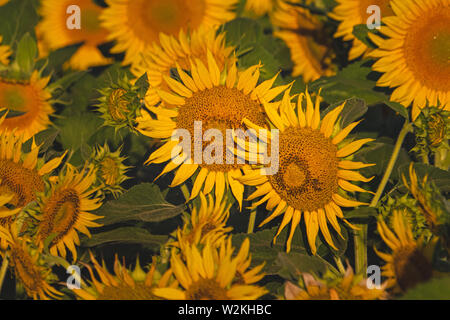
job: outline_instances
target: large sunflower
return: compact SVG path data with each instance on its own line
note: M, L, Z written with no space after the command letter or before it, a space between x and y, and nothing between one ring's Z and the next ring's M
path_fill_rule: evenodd
M229 187L241 207L244 187L236 179L241 176L241 169L244 165L237 162L233 153L226 148L224 140L223 153L215 155L216 161L210 164L184 152L179 144L181 139L171 138L176 129L183 129L189 131L191 138L191 150L199 150L202 154L206 151L211 149L211 144L201 144L195 141L197 135L194 130L196 122L202 122L201 134L210 129L215 129L220 131L225 140L227 136L226 130L245 128L242 123L243 118L247 118L261 126L265 124L265 117L260 101L271 101L288 87L286 86L272 87L276 77L266 81L257 86L260 66L253 66L238 75L237 66L233 63L228 72L221 73L219 68L210 51L208 51L208 67L198 59L190 65L191 77L177 65L177 71L182 81L177 81L168 77L163 77L171 92L159 90L159 95L164 102L177 107L177 109L162 107L149 107L149 110L157 115L158 119L153 119L147 112L143 112L143 116L137 119L139 125L137 129L143 134L153 138L169 139L161 148L152 153L146 163L162 163L170 160L160 175L164 174L179 167L172 182L171 187L179 185L198 172L191 194L191 199L195 198L203 187L204 194L209 194L215 185L215 192L218 202ZM177 154L177 158L173 158Z
M34 71L29 80L21 81L0 77L0 111L8 110L11 112L17 112L20 114L8 116L0 125L0 129L5 129L18 135L23 135L25 140L30 138L37 133L47 128L50 123L49 116L54 112L49 102L52 93L46 88L49 81L50 77L45 77L41 78L38 71Z
M41 249L49 236L53 237L49 244L50 253L55 256L59 253L62 257L66 258L66 247L70 250L74 261L77 259L77 253L75 245L79 245L78 231L90 237L89 228L102 226L94 221L103 217L88 212L99 208L101 205L100 199L90 196L99 189L90 187L95 182L96 174L93 167L88 170L84 168L80 173L72 166L68 164L66 170L59 176L57 183L53 185L49 195L40 199L41 215L37 216L40 221L37 233L37 241Z
M221 1L211 0L107 0L108 7L101 16L102 25L110 31L109 39L118 42L110 52L117 53L125 51L124 65L139 61L141 54L152 50L153 42L158 42L160 33L175 36L179 34L180 30L197 30L202 27L211 28L231 20L236 16L233 10L238 0L225 0Z
M28 237L18 237L18 228L14 222L9 228L4 228L0 225L0 238L4 239L7 243L10 262L16 277L24 287L28 296L34 299L42 299L46 300L52 298L58 298L63 295L48 283L48 279L51 273L51 269L41 264L40 261L41 257L38 251L33 246L33 242Z
M302 76L305 82L313 81L323 76L332 76L335 72L332 62L335 55L331 48L329 37L325 34L323 23L310 13L307 9L290 5L284 0L280 0L271 17L273 24L282 29L274 32L275 36L283 40L289 48L291 53L291 58L294 64L292 76Z
M377 229L385 244L393 251L389 254L380 252L375 249L376 253L384 260L386 261L386 265L382 267L383 271L382 274L388 278L387 283L387 287L394 287L404 290L410 289L419 283L429 280L432 276L432 269L431 260L433 245L426 246L423 239L415 240L413 236L410 223L407 220L406 215L401 211L394 211L392 220L393 232L382 219L379 219Z
M206 196L200 191L200 206L192 209L189 221L185 221L182 229L177 229L177 235L178 241L172 243L172 245L179 247L183 247L189 244L204 244L208 241L213 245L219 245L226 237L228 232L232 231L232 227L226 227L226 223L230 214L229 210L231 205L227 205L225 201L215 201L211 195Z
M249 201L261 196L264 197L253 205L257 206L267 201L267 209L275 211L262 222L261 226L284 213L283 219L273 242L290 221L291 229L287 244L287 249L289 253L293 235L303 213L306 226L307 236L312 253L316 253L316 237L320 229L327 243L335 249L328 226L328 221L340 235L341 230L336 217L343 218L343 214L340 207L353 207L366 204L356 201L347 199L344 192L368 192L348 181L358 181L367 182L371 180L364 177L355 170L373 165L345 160L349 156L373 139L360 139L347 144L344 140L351 131L360 122L355 122L340 130L334 126L345 104L343 104L330 111L321 121L319 108L321 96L317 96L314 105L308 92L299 96L297 107L292 103L288 91L286 91L279 112L270 105L264 104L269 119L280 131L278 140L273 141L270 134L266 151L272 149L271 143L278 144L279 154L279 168L275 174L267 174L266 168L248 171L239 180L246 185L257 186L256 191L248 197ZM257 130L262 129L245 118L244 123ZM306 99L306 112L302 107Z
M381 27L380 32L388 38L385 39L370 32L370 39L379 47L369 55L379 59L373 66L373 70L384 73L377 82L377 86L396 88L392 93L391 100L398 102L409 108L412 102L412 117L414 121L425 106L440 106L446 110L450 110L450 19L450 2L446 0L392 0L390 3L395 15L381 20L387 25Z
M9 64L9 58L12 53L10 46L6 45L0 45L0 64L7 65ZM0 43L2 42L3 38L0 34Z
M154 260L147 274L141 269L138 259L134 271L127 269L124 264L120 263L116 254L114 265L114 274L110 273L105 266L101 266L90 252L92 262L95 270L99 277L99 280L97 280L91 267L87 265L91 278L91 286L80 289L75 289L74 293L83 300L159 300L159 298L153 294L153 288L160 287L167 287L172 274L170 270L162 275L159 279L156 279L156 260ZM173 287L177 286L177 282L172 282L169 287Z
M195 59L200 59L203 63L207 64L207 51L210 50L218 65L221 70L235 60L234 56L232 55L233 47L225 47L225 33L216 34L215 28L207 30L196 30L187 35L181 29L177 38L171 35L170 36L163 33L159 34L159 43L154 42L151 49L142 53L142 61L138 64L133 64L131 68L132 73L138 78L146 72L148 76L150 87L146 95L146 101L149 106L155 105L161 100L156 90L161 89L167 90L168 86L164 80L164 76L169 77L172 70L176 68L177 64L183 69L190 69L190 60Z
M92 0L46 0L41 2L41 6L40 13L43 18L36 28L38 37L43 43L39 47L53 50L78 43L83 42L82 46L78 49L66 64L73 69L84 70L92 66L99 66L109 64L113 60L103 56L98 46L106 42L107 32L100 24L99 18L102 8L94 3ZM69 29L67 25L67 21L69 17L67 10L72 5L77 5L80 9L81 29Z
M171 269L176 279L180 284L182 288L160 288L154 289L154 294L163 298L173 300L254 300L264 295L267 291L263 288L253 285L242 284L241 282L235 283L239 279L237 271L237 266L241 258L239 256L246 252L241 250L236 257L232 257L234 248L230 244L231 240L229 237L228 241L223 241L220 247L216 248L208 241L201 251L196 245L189 245L184 248L182 254L178 253L173 248L171 259ZM186 261L181 260L184 256Z
M344 41L352 41L352 47L349 53L349 59L353 60L368 52L369 48L365 44L354 36L353 31L354 27L361 24L366 24L369 17L372 14L367 12L368 7L372 5L377 5L381 11L381 17L385 17L393 15L393 13L389 5L390 0L336 0L337 5L329 15L332 18L340 22L337 31L333 36L337 38L342 37Z

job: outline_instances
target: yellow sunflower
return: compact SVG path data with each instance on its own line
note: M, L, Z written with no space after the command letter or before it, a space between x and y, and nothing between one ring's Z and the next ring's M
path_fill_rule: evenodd
M143 134L153 138L169 139L163 146L151 154L146 163L162 163L170 160L160 175L167 173L179 167L170 187L179 186L198 171L191 194L191 199L195 198L203 187L204 194L209 194L215 185L215 193L218 202L222 198L229 186L241 208L244 188L236 179L242 175L241 170L245 165L237 162L235 156L226 146L227 130L245 128L242 123L243 118L247 118L261 126L265 124L265 116L261 104L263 100L269 102L285 90L287 86L272 87L277 76L264 82L257 86L260 66L256 65L238 74L236 63L227 71L221 72L211 52L208 50L208 67L198 59L190 64L191 77L177 65L177 70L181 82L165 76L164 80L171 91L158 90L159 95L163 102L177 107L176 109L163 107L148 107L149 110L157 115L158 119L154 119L146 112L137 120L138 124L137 130ZM211 144L201 144L196 141L199 129L202 135L209 129L215 129L221 132L223 139L223 152L214 154L215 160L211 164L198 158L195 154L204 153L211 149ZM183 129L189 131L191 138L191 150L196 150L201 152L192 152L194 156L183 151L179 144L181 139L177 139L171 135L178 129ZM201 129L197 127L201 122Z
M415 240L413 236L410 223L407 221L406 214L400 211L394 211L392 220L393 232L381 218L378 222L377 229L381 237L386 244L392 251L390 254L380 252L375 249L376 253L384 260L386 261L386 265L382 267L383 270L382 275L388 278L386 286L399 288L404 291L413 287L417 284L429 280L432 276L432 270L431 259L434 241L430 242L431 245L426 246L423 239Z
M259 17L271 12L273 9L275 5L275 0L246 0L245 3L245 11L251 12L255 14L255 15Z
M8 251L10 262L16 277L24 287L28 296L34 299L40 299L47 300L51 298L56 299L63 295L51 286L48 281L51 276L51 269L45 266L41 265L40 261L41 257L38 251L33 246L33 242L28 237L18 237L18 229L14 222L8 229L1 227L0 225L0 238L5 239L8 245Z
M284 0L280 0L271 17L272 23L282 29L274 32L274 36L283 40L289 48L291 53L291 59L294 63L294 67L292 73L292 77L301 76L305 82L313 81L323 76L330 76L335 74L335 69L332 62L335 56L334 52L330 49L331 47L328 35L324 34L323 23L310 13L307 9L290 5Z
M18 137L11 133L0 133L0 134L0 192L6 196L14 195L7 203L17 208L22 208L31 202L37 200L37 193L45 190L44 176L50 173L59 166L65 154L60 157L57 157L45 163L43 159L38 157L39 152L39 148L33 140L30 153L25 153L22 151L23 137ZM0 215L0 225L7 227L10 225L14 216L5 214ZM0 247L4 247L6 245L2 240Z
M180 30L189 31L197 30L201 28L212 28L231 20L236 16L233 10L238 0L225 0L221 1L211 0L107 0L108 8L101 14L102 25L109 30L108 40L116 40L116 44L110 52L116 53L125 52L124 64L139 62L141 54L152 50L153 43L158 42L160 33L175 36L179 34Z
M232 55L234 47L225 47L225 33L216 34L215 28L207 30L196 30L187 35L181 29L177 38L163 33L159 33L159 43L155 42L152 45L152 49L142 53L142 59L139 64L135 63L131 68L132 73L138 78L146 72L150 86L145 98L147 105L152 106L157 104L161 100L157 92L158 89L168 90L167 84L164 80L164 76L170 77L172 69L176 69L177 63L181 68L186 70L190 68L190 60L198 58L204 63L207 64L207 51L210 50L218 65L221 70L235 61L235 57Z
M211 195L206 196L200 191L200 198L201 202L199 208L194 207L191 213L189 221L185 221L182 229L177 229L177 235L178 241L172 243L172 245L182 248L187 245L198 244L204 244L209 241L213 245L218 245L225 239L227 235L232 229L232 227L226 227L226 223L230 214L229 210L231 205L227 205L225 201L215 201Z
M40 47L52 50L83 42L82 46L73 55L66 65L72 69L83 70L93 66L101 66L111 63L112 59L104 57L98 46L106 42L107 30L101 27L99 17L103 9L91 0L46 0L41 2L41 6L40 13L43 18L36 28L37 34L42 43ZM80 9L80 29L75 28L70 29L67 24L70 20L67 10L71 5L77 5Z
M9 58L12 53L10 46L6 45L0 45L0 64L7 65L9 64ZM3 38L0 34L0 44L3 40Z
M373 300L384 299L386 298L386 294L384 290L385 285L382 285L381 288L371 288L367 287L367 280L360 276L355 276L352 268L349 265L344 276L340 278L327 281L321 280L316 280L311 274L305 273L302 274L302 281L303 289L289 282L286 283L285 288L285 298L288 300Z
M340 207L353 207L366 204L357 201L346 199L345 192L369 192L348 181L358 181L367 182L371 180L363 176L355 170L374 165L351 161L346 158L358 150L366 143L374 139L361 139L349 143L344 140L351 131L360 122L354 122L341 130L334 126L345 104L340 105L331 111L321 120L319 107L321 98L318 94L314 105L308 92L299 96L297 105L293 104L288 91L286 91L281 104L279 112L270 105L264 104L265 110L269 119L280 132L277 140L272 141L272 135L269 135L267 150L272 150L272 143L278 144L279 154L279 163L277 173L268 175L265 168L247 171L239 180L246 185L257 186L256 191L248 197L249 201L261 196L264 197L255 203L255 207L267 201L266 209L271 210L276 210L259 225L261 226L284 213L284 217L274 238L274 243L277 237L287 224L291 221L291 229L287 243L287 249L289 253L293 235L303 213L306 226L307 236L312 253L316 253L316 237L320 229L327 243L336 249L328 227L328 221L341 236L341 230L336 217L342 218L346 222ZM244 123L256 130L264 129L245 118ZM301 106L306 102L306 111Z
M90 196L99 189L90 187L95 182L96 174L92 167L88 170L85 168L79 172L71 165L67 165L66 169L57 180L56 184L52 185L50 194L43 197L39 202L41 209L41 215L36 216L40 220L37 232L37 241L41 250L45 241L49 236L53 237L49 245L50 253L55 256L59 253L62 257L66 258L66 247L70 250L74 261L77 259L77 251L75 246L80 244L78 235L78 231L90 237L89 228L102 226L94 221L103 217L88 213L90 211L98 209L101 205L100 199Z
M265 289L254 285L248 285L235 282L238 280L237 265L242 258L238 257L232 257L234 247L226 244L232 239L228 241L223 241L220 247L216 248L208 241L201 251L196 245L189 245L184 248L182 255L173 248L170 262L173 273L177 281L181 284L181 288L160 288L154 289L154 294L163 298L171 300L252 300L257 299L268 292ZM186 261L182 261L182 256L185 257Z
M349 60L353 60L368 52L369 48L361 41L353 35L353 30L355 26L362 24L366 24L368 19L373 13L367 13L368 7L375 5L379 7L381 12L381 18L393 15L393 12L389 5L390 0L336 0L337 5L329 15L332 18L340 22L337 31L334 36L336 38L343 37L343 41L352 41L352 47L349 53Z
M9 0L0 0L0 6L2 6L9 2Z
M157 287L166 287L172 275L170 270L158 277L158 272L156 269L156 260L154 260L147 274L141 268L138 259L134 271L127 269L123 263L121 265L116 254L114 264L114 274L111 274L105 267L100 265L90 252L91 260L94 264L94 268L100 279L97 280L91 267L87 265L91 278L91 286L84 288L72 290L77 296L84 300L159 300L159 298L153 294L153 289ZM171 283L170 287L175 287L178 285L176 281Z
M21 114L7 117L0 126L0 130L5 129L18 135L23 135L25 140L27 140L39 132L46 129L50 123L49 117L54 111L49 102L52 93L46 88L49 81L50 77L45 77L41 78L38 71L34 71L29 80L19 81L0 77L0 112L7 110L11 112L18 112Z
M446 0L392 0L390 4L396 16L387 17L382 20L386 25L381 27L380 32L388 38L385 39L370 32L369 38L379 47L369 55L378 59L373 66L373 70L383 73L377 84L377 86L395 88L391 96L391 100L398 102L408 108L412 103L412 119L415 120L425 106L435 106L450 110L450 16L450 2Z

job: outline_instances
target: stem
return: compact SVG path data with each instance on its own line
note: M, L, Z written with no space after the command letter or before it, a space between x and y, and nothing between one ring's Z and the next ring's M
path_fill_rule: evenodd
M345 274L346 270L344 266L340 257L335 256L334 259L339 270L339 271L341 274Z
M8 267L9 261L6 254L2 262L2 265L0 271L0 293L1 291L6 274Z
M190 197L190 193L186 185L187 184L182 184L181 187L180 187L184 197L187 203L189 201Z
M369 207L376 207L387 184L394 168L400 152L403 143L406 136L411 130L411 125L408 120L406 120L399 134L392 154L385 172L379 185L374 197L373 197ZM367 270L367 224L357 224L356 226L360 229L356 233L354 238L355 252L355 265L356 273L365 274Z
M247 233L249 234L253 233L254 229L255 222L256 218L257 209L255 207L250 213L248 228Z

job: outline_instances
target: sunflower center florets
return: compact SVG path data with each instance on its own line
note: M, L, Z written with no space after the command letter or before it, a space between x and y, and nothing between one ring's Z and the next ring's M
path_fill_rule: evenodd
M245 118L260 126L264 126L265 120L264 115L260 104L252 99L236 88L228 88L224 86L218 86L210 89L206 89L195 93L192 97L185 100L185 104L179 110L179 114L177 118L177 129L187 129L191 135L192 151L194 150L194 122L199 121L202 126L202 137L208 129L215 129L220 131L223 140L222 143L223 148L222 155L223 159L222 164L200 164L212 171L219 171L226 172L239 166L234 155L230 154L233 151L228 150L226 144L227 130L238 129L247 130L243 127L242 120ZM202 141L202 151L215 140L210 142ZM229 158L234 159L233 164L227 164L227 153Z
M393 262L398 285L404 290L410 289L419 283L424 282L430 279L432 275L432 267L430 263L419 249L415 246L404 246L394 253L394 260Z
M227 293L226 289L221 287L218 282L212 279L204 279L200 278L199 280L191 284L191 285L186 292L186 300L225 300L230 299L227 297Z
M151 288L141 283L135 283L133 287L128 286L124 285L114 286L106 286L103 288L103 292L98 295L98 300L158 300L158 298L152 294Z
M26 252L19 246L14 246L13 250L11 250L11 258L14 268L16 275L21 281L29 294L33 294L38 293L42 286L42 277L39 271L36 266L31 259L30 255Z
M332 200L332 195L337 192L338 186L337 182L338 160L336 155L337 149L333 143L320 132L309 128L298 128L290 127L280 134L279 141L279 147L280 165L278 173L268 177L271 184L283 200L296 209L304 211L313 211L321 208Z

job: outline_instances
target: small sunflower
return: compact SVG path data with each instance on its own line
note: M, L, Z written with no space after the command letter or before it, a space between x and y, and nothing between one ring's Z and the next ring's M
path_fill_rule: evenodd
M432 276L432 271L431 258L433 246L433 241L426 247L424 241L420 239L417 241L413 238L411 226L407 220L405 214L400 211L394 211L392 223L394 233L381 218L378 222L377 229L381 237L386 244L392 251L390 254L380 252L375 250L379 257L386 261L386 265L382 267L383 271L382 274L388 278L387 283L387 287L397 287L404 291L413 287L417 284L429 280Z
M331 111L321 120L319 107L321 99L318 94L314 105L309 93L301 94L298 99L297 107L291 102L292 98L286 90L279 112L269 104L264 104L267 115L270 120L280 132L278 139L272 142L272 134L269 137L266 150L272 150L271 143L277 143L279 151L279 165L277 173L268 175L265 167L248 171L239 180L246 185L256 186L257 190L249 196L248 201L263 196L263 198L254 204L255 207L267 201L266 209L271 210L275 209L271 215L262 222L261 226L284 213L283 219L273 242L290 221L291 229L287 244L287 249L289 253L293 235L303 213L306 226L307 236L312 253L316 253L316 237L320 229L327 243L336 249L328 227L328 221L342 237L340 227L336 217L342 218L346 223L340 207L353 207L366 204L356 201L347 199L344 192L369 192L348 181L358 181L367 182L371 180L363 176L355 170L374 165L351 161L346 158L358 150L366 143L374 139L363 139L354 141L350 143L343 141L347 136L360 122L355 122L340 130L335 127L336 121L343 109L345 104L340 105ZM244 123L258 131L262 128L245 118ZM306 111L302 108L306 97Z
M24 135L24 139L27 140L39 132L46 129L50 123L49 117L54 111L51 106L49 101L51 97L51 93L47 87L50 77L45 77L41 78L38 71L34 71L29 80L21 81L0 77L0 111L17 112L21 114L7 117L0 126L0 130L5 129L18 135Z
M34 299L40 299L47 300L51 298L56 299L63 295L48 283L51 276L51 269L41 264L41 257L38 251L33 246L33 242L28 237L18 237L18 229L15 223L7 229L0 226L0 238L5 239L8 245L8 250L11 266L16 277L24 287L28 296Z
M274 32L274 36L283 40L289 48L291 53L291 59L294 63L294 67L292 73L292 77L301 76L305 82L313 81L323 76L330 76L335 74L335 69L332 63L335 56L334 52L330 48L329 37L325 33L323 23L310 13L308 9L290 5L284 0L278 2L278 5L272 15L272 23L282 29Z
M233 19L236 14L232 11L237 3L237 0L226 0L220 1L212 0L107 0L108 8L101 14L102 25L110 31L108 40L116 40L117 43L110 52L116 53L125 52L124 64L138 63L141 58L141 54L152 50L153 42L158 43L160 33L175 36L181 31L196 30L203 28L213 28Z
M201 144L195 141L197 135L194 129L196 124L201 123L202 136L209 129L215 129L220 131L224 140L227 135L227 130L238 129L246 130L241 121L246 118L261 126L265 124L265 117L261 103L263 100L269 102L285 90L287 86L272 87L277 76L264 82L257 86L260 66L256 65L238 74L236 64L232 65L228 72L221 72L211 52L208 51L208 67L198 59L190 64L191 77L177 65L177 72L182 80L178 81L168 77L164 77L166 84L170 87L170 91L159 90L158 93L163 102L177 107L176 109L163 107L148 107L149 110L157 115L157 120L153 119L148 112L143 112L143 116L137 119L138 125L137 130L146 136L168 140L163 146L151 154L146 163L162 163L170 160L160 175L167 173L179 167L170 187L179 186L198 171L191 194L191 199L195 198L203 187L204 194L209 194L215 185L216 199L222 198L229 187L242 208L243 186L236 179L241 176L241 169L246 165L238 163L232 152L228 150L224 141L222 152L214 153L214 161L210 164L194 156L186 154L179 145L180 141L171 135L178 129L183 129L190 132L192 150L202 149L199 153L204 153L211 149L211 144Z
M7 65L9 64L9 58L12 53L10 46L6 45L0 45L0 64ZM3 38L0 34L0 44L3 40Z
M100 265L90 252L91 260L95 270L99 277L99 280L97 280L91 267L87 265L91 278L91 286L80 289L75 289L74 293L83 300L159 300L159 298L153 294L153 289L159 287L167 287L172 273L168 271L157 279L156 260L154 260L147 274L141 269L138 259L134 271L127 269L123 263L121 265L116 254L114 264L114 274L111 274L105 267ZM175 281L170 285L173 287L177 285Z
M36 28L37 35L41 42L40 47L52 50L83 42L80 48L74 54L67 63L67 66L77 70L85 70L90 67L106 65L111 63L112 59L104 57L98 46L106 42L107 32L100 24L99 16L102 10L100 6L96 5L92 0L47 0L41 2L41 6L40 13L43 18ZM77 5L80 9L80 16L81 22L80 29L70 29L67 25L69 17L67 10L71 5Z
M154 289L154 294L163 298L171 300L253 300L258 298L268 292L265 289L254 285L248 285L240 283L235 283L238 279L237 265L243 259L238 256L246 252L241 250L237 257L232 257L234 248L229 243L231 239L227 241L223 241L220 247L216 249L209 241L205 245L201 251L196 245L188 245L184 248L182 253L177 253L175 247L172 251L171 260L171 269L177 281L181 284L181 288L160 288ZM185 257L186 261L184 263L182 257Z
M388 38L386 39L371 33L369 35L370 39L379 47L369 55L378 59L373 66L373 70L383 73L377 84L377 86L395 88L391 96L391 100L398 102L408 108L412 103L412 120L416 119L423 108L427 106L440 106L445 110L450 110L450 53L450 2L446 0L392 0L390 4L396 16L387 17L382 20L386 25L381 27L380 32Z
M352 47L349 53L349 60L353 60L361 56L369 51L369 48L361 41L353 35L353 30L355 26L362 24L366 24L368 19L372 13L367 13L367 10L370 6L375 5L379 7L381 11L381 17L393 16L393 12L389 5L390 0L336 0L337 5L329 15L334 20L340 21L337 31L334 35L335 38L343 37L343 41L352 41Z
M245 11L253 13L258 17L262 16L272 11L275 5L275 0L246 0L245 3Z
M218 65L221 70L236 60L232 54L234 48L225 46L225 33L216 34L215 28L206 30L197 30L193 31L188 35L181 29L177 38L163 33L159 33L159 43L155 42L152 45L152 49L142 53L142 61L138 64L133 64L131 68L132 73L137 77L139 77L146 72L147 73L150 86L146 96L146 103L150 106L155 105L162 100L157 93L158 89L169 90L168 84L164 81L164 77L170 77L172 70L176 68L178 64L182 69L186 70L190 68L190 60L195 59L200 59L203 63L207 64L207 51L210 50Z
M288 300L373 300L384 299L386 295L383 284L380 288L367 288L367 280L360 276L355 276L352 268L349 265L344 276L337 279L327 281L323 280L316 280L311 274L305 273L302 274L302 283L303 289L289 282L286 283L285 288L285 298Z
M88 213L90 211L98 209L101 205L100 199L91 197L92 194L98 190L98 188L91 188L96 178L96 173L93 167L88 170L85 168L79 172L71 165L67 165L66 169L52 186L49 195L45 195L39 202L41 209L41 215L36 216L39 221L37 233L37 241L41 250L45 241L49 236L53 236L49 245L50 253L55 256L60 255L65 258L66 256L66 247L70 250L74 261L77 259L77 252L75 246L80 244L78 235L78 231L90 237L89 228L102 226L94 221L103 217Z
M211 195L206 196L200 191L200 200L201 202L199 208L194 207L191 213L189 221L185 222L182 230L178 228L177 233L178 241L172 243L172 245L182 248L187 245L198 244L204 244L209 241L213 245L217 245L221 243L232 229L231 227L226 227L226 223L228 219L230 206L223 202L215 201Z
M0 133L0 193L7 195L13 195L8 204L18 208L22 208L31 202L37 200L37 193L45 191L45 185L43 177L50 173L59 166L65 154L60 157L57 157L45 163L43 159L38 157L39 152L39 148L33 140L30 153L24 153L22 150L23 142L23 138L15 136L13 133L3 133ZM10 215L4 217L0 216L0 225L7 226L11 224L13 217Z
M121 147L114 152L111 152L109 147L106 143L103 147L99 146L95 149L91 157L91 164L96 168L97 180L99 182L102 193L109 192L115 197L117 197L125 190L121 187L121 183L130 178L125 174L130 167L125 165L124 162L126 158L120 156L122 149Z

